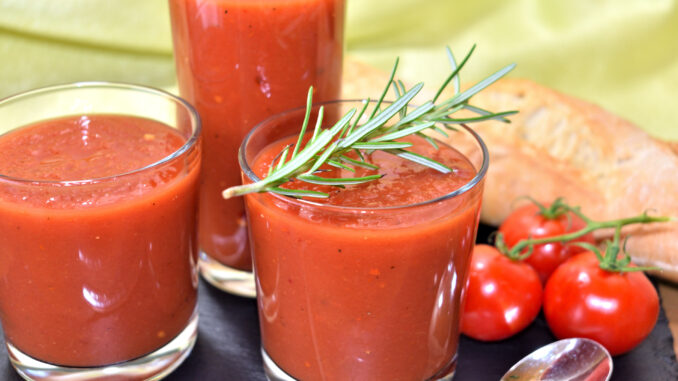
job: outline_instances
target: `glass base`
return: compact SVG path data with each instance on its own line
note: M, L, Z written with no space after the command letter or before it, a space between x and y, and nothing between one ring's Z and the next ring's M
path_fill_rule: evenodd
M268 355L266 351L261 347L261 352L263 359L263 365L266 378L269 381L298 381L286 373L279 367L275 363Z
M199 261L199 265L200 273L207 282L223 291L239 296L251 298L256 298L256 290L253 272L236 269L226 266L200 250Z
M428 380L432 381L451 381L454 377L456 369L457 361L457 355L456 352L451 361L442 369L435 375Z
M269 381L297 381L297 380L285 372L273 361L262 347L261 351L266 379ZM457 357L455 353L453 360L439 373L443 373L443 376L435 376L426 381L451 381L454 376L456 368Z
M6 344L11 363L20 376L27 380L50 380L71 381L94 380L159 380L165 377L180 365L188 356L193 348L196 341L198 329L198 315L197 308L184 330L170 342L158 350L139 358L125 362L99 367L64 367L42 362L25 354L9 343Z

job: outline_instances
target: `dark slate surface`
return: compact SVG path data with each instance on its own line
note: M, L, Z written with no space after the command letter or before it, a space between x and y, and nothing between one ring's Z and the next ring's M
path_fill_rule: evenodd
M200 286L200 319L198 340L191 356L172 374L165 380L172 381L215 380L265 380L261 364L258 325L255 301L225 294L203 282ZM463 337L460 342L459 361L455 381L496 380L514 363L537 348L556 340L550 333L542 315L527 329L510 339L494 343L484 343ZM650 336L630 353L614 358L613 381L639 380L666 381L678 380L678 365L673 348L673 338L668 327L668 322L662 308L659 319ZM3 344L2 349L4 361L0 361L0 376L4 380L21 380L11 367ZM484 226L479 233L479 242L484 242L490 229Z

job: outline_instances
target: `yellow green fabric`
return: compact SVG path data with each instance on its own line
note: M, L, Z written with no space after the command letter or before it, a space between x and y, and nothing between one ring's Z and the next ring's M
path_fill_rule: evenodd
M443 49L448 44L460 57L476 42L478 46L463 79L470 81L512 62L519 64L512 76L529 78L562 91L594 102L633 121L657 137L678 141L678 119L674 110L678 107L678 0L565 0L347 0L346 46L348 54L388 71L397 55L401 57L401 78L411 82L423 80L431 86L438 84L450 70ZM171 88L174 84L174 66L171 54L171 34L166 0L0 0L0 97L48 84L87 80L114 80Z

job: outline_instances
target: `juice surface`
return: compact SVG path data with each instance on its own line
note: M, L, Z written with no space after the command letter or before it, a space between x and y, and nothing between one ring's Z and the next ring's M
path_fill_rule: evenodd
M377 151L368 158L387 175L377 181L340 190L324 189L334 192L328 201L331 205L356 207L339 210L268 194L251 194L246 197L252 239L263 347L276 364L298 380L419 380L434 379L448 374L455 368L461 298L478 223L482 183L459 196L419 206L385 209L359 209L401 206L425 201L447 194L468 182L477 173L470 162L454 149L444 146L436 152L420 139L415 139L413 150L432 156L453 168L455 172L446 175ZM264 150L254 162L255 173L266 173L270 160L286 142L277 142ZM288 184L292 188L319 189L296 181Z
M44 121L0 135L0 175L32 180L65 181L59 183L0 180L0 316L7 341L23 352L41 361L67 366L99 366L137 358L161 347L184 329L196 305L195 257L197 252L194 221L196 212L199 161L185 156L137 173L115 176L153 164L181 147L187 140L170 127L155 121L127 116L89 115ZM112 177L81 184L78 179Z
M203 251L226 265L246 270L251 268L251 259L248 245L244 205L240 198L224 200L220 193L227 187L240 184L240 172L237 160L237 150L246 133L260 121L273 114L305 104L307 91L312 84L315 89L314 102L338 99L341 82L344 0L169 0L179 87L182 95L196 107L202 119L204 144L200 204L200 246Z
M375 151L366 157L367 161L378 166L380 170L372 170L355 166L355 172L328 166L320 167L327 172L317 174L322 177L340 178L345 177L358 177L379 174L384 175L381 179L351 186L342 189L335 187L296 181L285 183L280 187L287 188L320 191L330 194L330 198L308 198L314 202L345 207L372 208L403 206L424 202L446 195L467 183L477 174L472 164L460 153L447 145L441 149L436 149L421 138L407 137L398 141L414 143L408 150L446 164L454 172L450 175L438 171L382 151ZM291 145L291 151L298 137L290 137L272 144L257 156L253 169L260 178L264 178L273 159L277 160L280 153L286 146ZM346 154L357 159L353 151Z
M91 115L52 120L7 133L0 140L0 174L18 178L47 181L72 181L99 178L122 174L156 162L177 150L185 143L185 139L173 130L163 124L140 118L133 118L111 115ZM66 208L74 206L61 203L60 207Z

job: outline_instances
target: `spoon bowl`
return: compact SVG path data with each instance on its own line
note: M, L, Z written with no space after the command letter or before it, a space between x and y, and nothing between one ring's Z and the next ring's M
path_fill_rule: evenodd
M535 381L539 380L558 381L608 381L612 375L613 363L610 354L603 346L593 340L582 338L572 338L558 341L542 347L531 353L517 363L502 377L500 381Z

